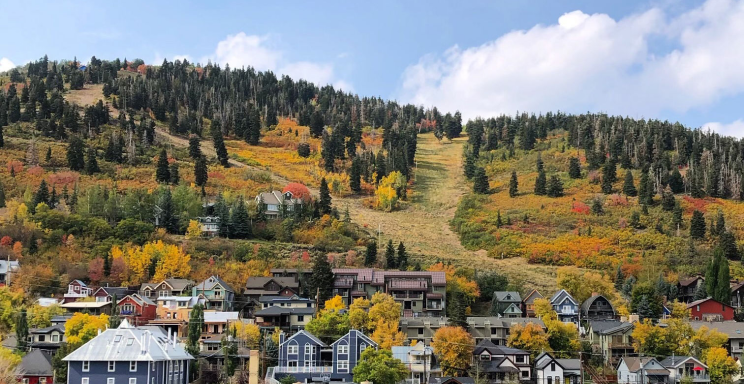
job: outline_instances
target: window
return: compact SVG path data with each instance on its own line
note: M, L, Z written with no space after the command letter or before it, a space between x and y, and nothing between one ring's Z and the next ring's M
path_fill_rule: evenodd
M524 363L525 361L525 356L521 355L517 355L516 358L516 362L519 363Z
M89 378L85 377L81 379L81 384L89 384Z
M298 315L297 317L297 321L300 322L304 322L304 315Z
M82 364L82 372L89 372L90 366L90 362L88 361L83 361Z
M555 384L561 384L561 377L559 376L555 376Z
M364 283L358 283L358 290L360 291L364 291L365 289Z
M129 384L137 384L137 379L135 378L129 378Z
M128 346L134 345L133 344L134 338L128 338L126 344Z
M122 337L122 335L116 335L114 341L114 342L118 342L117 343L121 341Z
M297 354L298 352L298 346L296 345L289 345L287 351L288 354Z
M115 384L115 378L107 378L107 384Z
M349 350L349 346L344 344L338 346L338 353L341 354L348 354Z
M547 384L552 384L552 377L547 377Z
M493 335L497 334L498 328L493 328L489 329L491 330L491 335Z
M480 355L480 360L485 361L490 361L491 359L491 355L487 353L485 353Z
M551 369L549 370L554 371L555 371L555 368L556 366L554 362L552 362L551 365Z
M45 340L45 335L38 335L38 341L40 342L44 342Z
M149 290L145 290L144 292L145 296L149 298L150 296L151 298L151 290L147 289Z
M424 333L424 329L422 328L420 328L416 331L418 331L418 335L423 335Z
M136 361L132 361L130 362L130 366L129 368L130 372L136 372L137 370L137 363Z
M312 307L312 303L307 303L306 306L307 308L311 308Z
M312 350L312 348L310 344L305 344L304 353L307 354L311 354Z
M151 364L151 369L154 373L156 369L156 364L153 362L149 364Z
M52 342L59 342L59 335L55 334L53 335L52 336Z
M349 364L348 360L339 360L337 363L337 368L339 372L347 372L349 368Z
M47 384L47 378L45 377L41 377L39 381L39 384Z
M522 371L521 372L521 377L524 378L529 378L529 371L525 370L524 370Z
M23 378L22 380L22 384L29 384L29 379L27 378Z
M108 372L114 372L115 370L115 361L109 361L108 364Z
M700 311L700 305L696 305L696 310L699 311Z
M364 343L361 343L360 346L360 353L364 351L367 347L368 346Z

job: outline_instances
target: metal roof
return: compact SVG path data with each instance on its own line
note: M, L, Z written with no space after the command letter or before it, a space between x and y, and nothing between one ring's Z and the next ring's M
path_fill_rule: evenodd
M200 283L194 286L199 290L210 290L219 283L222 287L226 290L234 292L234 289L227 283L218 276L211 276Z
M76 309L97 308L101 308L108 305L109 307L111 304L111 302L83 302L78 301L74 302L71 302L59 305L63 308Z
M515 291L497 291L493 293L494 299L499 302L520 302L522 301L521 297L519 293Z
M204 311L204 323L226 323L232 321L237 321L239 317L239 312L226 312Z
M274 316L291 314L300 315L311 315L315 314L315 308L299 308L285 307L273 306L258 311L253 314L256 316L264 317L269 316Z
M24 356L19 367L20 372L22 372L22 376L53 376L53 371L51 357L50 355L38 349L32 351Z

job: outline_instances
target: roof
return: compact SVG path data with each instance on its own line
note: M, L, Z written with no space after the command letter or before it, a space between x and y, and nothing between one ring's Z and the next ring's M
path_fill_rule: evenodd
M496 345L489 340L485 339L478 343L475 347L473 351L473 355L479 355L486 351L493 355L528 355L529 353L523 350L504 346L500 346Z
M151 327L145 328L133 328L125 319L119 328L106 330L64 358L63 361L160 361L194 359L191 355L186 352L183 346L169 339L163 332Z
M520 302L522 301L521 297L519 293L515 291L497 291L493 293L493 297L496 301L503 302Z
M614 328L622 324L622 322L618 320L589 320L589 328L593 332L598 334L608 329Z
M642 364L644 367L648 362L656 359L652 357L621 357L620 364L624 361L630 372L636 372L642 368Z
M284 302L301 302L314 303L314 301L310 299L297 296L298 295L289 296L267 295L259 297L258 301L263 303Z
M286 307L272 306L258 311L254 313L255 316L259 316L263 317L270 316L274 316L291 314L298 315L311 315L315 314L315 308L298 308Z
M13 271L17 270L20 266L18 261L14 261L0 260L0 273L5 274L8 272L9 268Z
M276 274L286 273L288 274L292 273L293 274L301 273L306 274L312 274L312 270L310 269L285 268L271 268L269 273Z
M111 305L111 302L84 302L76 301L74 302L65 303L60 305L62 308L73 309L99 308Z
M245 289L263 289L266 284L273 280L275 282L282 287L290 287L294 288L299 287L299 282L292 277L251 277L247 279Z
M692 359L707 369L709 367L704 364L699 360L691 356L671 356L666 358L660 362L662 366L669 368L675 368L683 364L689 360Z
M634 329L635 324L631 323L623 323L615 327L603 330L600 334L605 335L609 335L614 334L620 332L625 332Z
M523 302L527 303L528 302L532 300L534 300L538 298L542 298L543 296L535 289L532 290L532 291L523 298Z
M257 197L260 198L263 203L269 205L269 204L273 205L277 205L281 204L279 196L281 196L281 192L279 191L273 191L271 192L264 192L260 193Z
M195 283L193 281L186 279L166 279L160 282L152 283L143 283L139 289L143 290L147 287L154 288L158 286L164 282L168 284L173 290L178 291L182 291Z
M471 377L432 377L429 382L429 384L475 384L475 379Z
M424 277L431 278L432 285L439 286L446 285L446 277L444 272L436 271L392 271L376 270L369 268L337 268L332 270L336 277L347 275L355 275L358 282L368 282L376 284L384 284L386 279L398 277L401 278L419 278Z
M516 373L520 371L515 367L506 365L502 366L505 361L510 362L506 357L497 357L490 360L480 360L478 363L485 374L486 373Z
M551 354L547 352L541 352L534 361L536 362L535 367L537 369L542 369L546 367L550 362L555 362L559 365L565 370L581 370L581 364L580 359L557 359Z
M288 342L296 337L300 335L305 335L317 344L321 346L322 347L329 347L319 339L310 333L304 330L300 330L287 339L281 344L284 344Z
M165 301L182 301L180 302L187 301L187 307L191 308L195 305L204 302L204 299L200 298L197 296L164 296L156 298L158 302Z
M691 277L684 279L680 279L679 281L679 285L685 287L697 282L697 281L701 279L703 280L705 279L701 276L693 276L695 277Z
M107 293L108 296L112 296L112 298L115 294L117 298L121 298L126 296L133 291L128 288L129 287L100 287L94 292L94 296L98 290L102 290Z
M523 317L515 318L487 317L468 317L466 320L470 327L481 328L485 327L488 321L491 327L511 328L513 326L518 324L523 325L527 323L534 323L544 328L544 324L542 320L537 318L527 318Z
M155 305L155 302L154 302L149 298L140 295L136 293L125 296L116 302L120 303L127 298L129 298L136 302L139 305Z
M357 337L367 342L367 344L375 346L379 345L369 337L362 332L358 330L354 329L350 329L349 332L332 343L331 345L334 345L339 342L347 336L351 337L351 333L356 333L358 335Z
M239 312L222 312L206 311L203 313L204 317L204 323L226 323L232 321L237 321L239 317Z
M723 333L728 335L730 339L740 339L744 338L744 323L740 322L731 321L717 322L695 321L690 321L690 324L696 332L698 330L704 326L710 329L715 329Z
M404 363L408 361L408 356L421 356L425 354L430 356L434 356L434 352L432 347L426 346L422 343L419 343L414 346L394 346L391 348L393 357L398 359L404 362Z
M573 303L577 305L578 305L577 301L564 289L561 289L561 290L557 292L552 296L550 300L551 304L556 304L563 301L563 300L567 298Z
M712 301L732 308L734 308L729 305L716 300L711 297L707 297L707 298L702 299L691 302L687 304L687 308L689 309L695 306L703 303L708 301Z
M23 357L21 362L19 368L22 373L22 376L52 376L53 374L51 355L50 355L37 349L30 352Z
M60 301L55 298L39 298L37 303L42 307L48 307L52 305L58 304L59 302Z
M70 284L76 283L81 286L83 287L87 287L87 285L82 281L78 279L76 279L72 281L71 280Z
M581 306L582 313L586 313L594 302L597 300L601 298L607 301L610 305L610 307L614 314L615 310L614 307L609 299L602 295L593 295L582 303Z
M54 331L59 331L57 332L65 333L65 325L63 324L56 324L58 325L53 325L49 327L43 328L34 329L30 331L30 333L35 334L48 334Z
M579 359L555 359L555 361L559 364L566 370L580 370L581 368L581 363Z
M222 286L226 290L230 291L235 292L233 288L227 283L218 276L211 276L200 283L196 284L195 286L197 290L210 290L214 288L218 284Z

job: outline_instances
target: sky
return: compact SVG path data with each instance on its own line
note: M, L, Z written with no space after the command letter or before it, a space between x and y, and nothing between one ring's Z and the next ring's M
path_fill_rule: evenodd
M336 87L365 96L378 96L449 111L460 110L465 118L488 117L504 113L562 111L578 113L589 111L678 121L691 127L706 127L728 135L744 137L744 22L744 0L595 0L465 1L421 0L360 2L327 0L319 2L283 1L157 1L139 2L63 1L48 2L0 0L0 6L7 16L0 25L0 72L46 55L53 59L125 59L142 58L147 64L160 64L164 58L217 63L234 67L249 66Z

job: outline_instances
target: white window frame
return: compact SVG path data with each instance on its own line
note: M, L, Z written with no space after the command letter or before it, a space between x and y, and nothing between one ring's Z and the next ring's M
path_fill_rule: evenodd
M90 361L83 361L82 364L82 372L89 372L90 370Z
M53 342L59 342L59 335L57 334L53 334L51 340Z
M135 378L129 378L129 384L137 384L137 379Z
M29 379L27 378L23 378L22 380L22 384L29 384Z
M112 377L108 378L107 379L107 384L115 384L115 378L110 378Z
M47 377L41 377L39 380L39 384L47 384Z
M305 344L304 352L307 356L308 355L312 354L312 346L309 344Z
M110 361L108 362L107 371L110 372L115 372L116 366L116 362L114 361Z
M338 347L338 354L349 354L349 346L346 344L340 344Z
M85 377L81 378L81 384L89 384L89 379L88 377Z
M338 360L337 363L337 371L341 373L348 373L349 369L349 360Z
M137 372L137 370L138 366L137 361L130 361L130 365L129 370L131 372Z
M296 345L288 345L287 348L287 352L288 354L292 354L294 355L298 354L298 346Z

